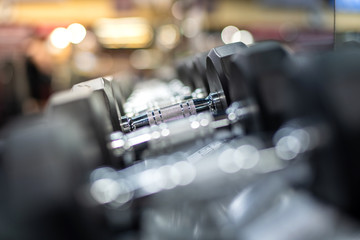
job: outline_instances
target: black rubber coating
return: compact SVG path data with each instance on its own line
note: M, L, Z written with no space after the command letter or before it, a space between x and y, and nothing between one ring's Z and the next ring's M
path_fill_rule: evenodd
M255 103L259 108L261 124L263 130L274 130L278 128L288 111L292 99L288 90L288 78L284 67L284 63L289 60L289 55L282 45L276 42L268 41L270 42L262 42L245 49L237 54L231 59L230 68L232 83L229 94L231 99L235 101L249 100Z
M211 93L216 93L224 97L221 97L221 104L224 110L228 105L232 103L229 93L229 89L232 83L230 81L227 76L225 67L230 61L231 56L246 48L246 45L240 42L236 42L218 47L215 48L210 51L207 57L206 63L207 73L207 79L209 84L209 88Z
M107 109L107 105L104 91L93 91L79 96L71 92L65 92L62 97L60 96L51 98L47 110L47 115L50 120L61 118L71 119L73 123L86 130L83 132L85 141L92 142L97 142L97 146L101 149L102 157L98 161L103 164L110 164L112 160L107 147L108 136L113 130L111 121ZM77 149L82 153L90 151L92 152L92 149L85 149Z

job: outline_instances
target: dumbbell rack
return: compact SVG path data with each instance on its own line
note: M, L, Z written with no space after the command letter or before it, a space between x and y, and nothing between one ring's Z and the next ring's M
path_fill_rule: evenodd
M309 55L289 54L281 44L274 42L265 42L247 46L240 43L217 47L178 66L179 79L174 81L182 90L174 91L174 98L166 104L162 100L143 105L151 107L130 111L141 94L140 89L125 102L116 78L106 77L76 84L71 91L56 94L52 97L45 113L26 125L20 122L15 128L5 131L0 151L1 167L0 186L4 194L0 199L0 220L8 219L9 229L20 229L20 232L0 232L1 237L6 235L20 239L64 238L107 239L123 238L138 239L290 239L339 239L360 234L358 224L360 212L357 202L360 198L360 193L355 184L359 179L358 149L360 128L358 107L360 86L360 51L356 49ZM160 89L172 89L175 85L165 85ZM184 73L193 72L195 77Z

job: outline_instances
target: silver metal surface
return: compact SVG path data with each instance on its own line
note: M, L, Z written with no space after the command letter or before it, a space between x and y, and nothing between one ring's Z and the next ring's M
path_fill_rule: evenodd
M160 108L147 112L148 121L150 126L157 125L167 122L179 119L188 117L196 114L196 111L195 106L193 100L187 100L177 104L168 107Z
M152 138L149 144L148 148L150 151L154 151L165 148L178 145L182 143L190 142L199 139L211 136L215 130L215 129L211 127L210 123L214 121L213 116L209 113L203 113L198 115L197 115L184 119L180 121L175 121L170 123L166 125L162 124L157 127L156 128L152 127L153 131L152 135L156 135L156 137Z
M143 150L156 152L169 147L173 147L187 142L191 142L197 139L209 137L214 133L215 129L212 124L215 121L210 113L200 113L202 114L195 115L188 118L178 120L167 123L163 123L159 125L154 125L150 127L146 127L128 134L114 133L110 136L110 142L108 146L114 153L115 156L120 157L124 155L125 153L135 151L141 151Z

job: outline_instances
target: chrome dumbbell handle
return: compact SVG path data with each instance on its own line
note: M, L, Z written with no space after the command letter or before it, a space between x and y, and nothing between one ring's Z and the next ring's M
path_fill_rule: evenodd
M182 102L161 108L154 109L147 112L138 116L131 118L123 118L122 124L122 128L128 132L133 131L142 127L149 126L157 125L168 122L184 118L195 115L198 113L206 111L210 111L214 113L221 111L218 106L218 102L220 98L217 94L210 94L207 98L194 99L190 99L182 101Z
M148 111L146 113L132 119L131 118L131 122L132 130L135 130L141 127L149 125L149 126L158 125L163 123L188 117L196 114L197 113L194 102L193 100L187 100L176 104L169 106Z

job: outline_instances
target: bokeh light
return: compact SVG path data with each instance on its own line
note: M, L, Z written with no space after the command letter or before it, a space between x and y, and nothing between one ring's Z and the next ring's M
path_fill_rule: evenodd
M86 28L82 25L78 23L74 23L70 25L69 25L67 29L68 33L70 37L70 42L74 44L78 44L83 41L86 36L87 30L86 32Z
M221 38L223 42L223 43L227 44L237 42L242 42L247 45L253 44L254 43L254 39L252 34L249 31L245 30L239 30L237 27L233 26L228 26L224 28L221 33Z
M70 38L69 33L66 28L60 27L59 28L55 28L51 33L49 37L50 42L55 48L62 49L66 48L70 43Z
M182 6L182 2L180 1L175 1L171 8L172 15L177 19L180 20L182 20L184 16L183 15Z
M239 29L237 27L233 26L228 26L224 28L221 33L221 37L222 41L226 44L232 43L232 38L235 33L239 32Z
M166 48L171 49L175 47L179 41L180 37L180 35L179 30L177 26L173 24L169 24L159 27L158 31L157 40L160 45Z
M200 33L201 30L199 24L197 23L197 19L193 18L188 18L184 20L182 26L183 34L188 38L192 38L196 36Z
M253 44L254 43L254 39L252 34L249 31L245 30L241 30L239 31L240 37L240 41L247 45ZM235 34L237 34L236 32Z
M130 56L130 64L136 69L152 69L157 68L160 64L162 60L162 56L160 51L155 49L141 49L134 51Z
M74 60L73 60L75 68L78 70L82 72L91 72L95 68L98 63L98 61L95 55L91 52L82 51L75 54L74 55Z

